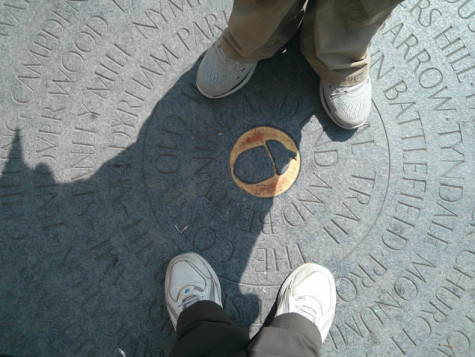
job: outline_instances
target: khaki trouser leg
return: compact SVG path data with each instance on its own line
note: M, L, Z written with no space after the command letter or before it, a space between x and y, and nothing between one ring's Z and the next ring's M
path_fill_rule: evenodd
M368 52L368 46L373 36L391 12L402 0L308 0L302 31L302 52L313 68L322 78L335 85L344 85L348 86L360 83L368 77L370 58ZM224 50L230 57L242 62L253 62L269 58L293 36L301 22L306 0L235 0L228 26L223 33L221 44Z
M296 32L303 18L305 0L235 0L233 6L232 12L229 19L228 27L225 29L221 38L221 45L227 55L236 60L249 63L272 57L278 49L284 45Z
M306 12L302 27L302 37L301 42L302 52L313 68L321 78L335 85L350 86L360 83L368 78L370 59L368 48L371 39L391 12L402 0L310 0Z

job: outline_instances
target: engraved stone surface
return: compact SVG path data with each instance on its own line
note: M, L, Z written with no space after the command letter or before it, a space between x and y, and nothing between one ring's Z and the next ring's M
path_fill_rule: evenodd
M261 62L249 84L231 97L212 101L200 95L194 83L201 54L219 37L229 17L232 1L180 0L54 0L50 1L0 0L0 354L19 356L112 356L118 346L130 356L166 356L176 338L163 299L164 274L168 261L179 252L196 251L209 260L222 281L224 308L238 325L249 326L252 336L266 320L280 285L290 271L305 261L316 261L328 267L336 278L338 299L335 320L321 352L326 356L467 356L475 354L474 274L475 270L474 120L475 116L474 2L469 0L408 0L398 6L371 43L373 104L368 123L354 132L337 128L324 113L318 96L318 79L299 52L297 37L271 59ZM233 160L232 152L241 137L260 128L270 128L253 136ZM282 137L268 134L281 131Z

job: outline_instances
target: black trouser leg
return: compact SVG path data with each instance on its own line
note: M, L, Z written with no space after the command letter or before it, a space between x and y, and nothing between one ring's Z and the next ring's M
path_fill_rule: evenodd
M209 301L202 301L192 305L180 314L177 325L177 341L170 355L171 357L210 356L225 356L242 357L246 356L246 347L250 342L248 330L234 325L221 307L216 303Z
M284 356L319 357L322 343L320 334L316 325L306 318L296 313L287 313L274 318L269 327L263 327L259 333L254 338L247 348L247 356L252 357L269 357Z
M263 327L250 343L247 329L235 326L220 306L210 301L203 301L192 305L181 313L177 325L177 341L171 352L170 357L212 356L251 357L272 357L281 356L292 357L296 356L309 357L320 357L321 339L320 334L316 326L309 320L299 314L291 313L276 317L268 327Z

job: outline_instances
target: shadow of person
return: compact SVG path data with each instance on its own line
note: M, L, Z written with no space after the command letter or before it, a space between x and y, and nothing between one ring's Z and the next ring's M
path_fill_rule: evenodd
M318 149L310 149L331 140L347 140L352 134L340 130L327 119L319 103L318 79L299 53L295 40L272 59L261 63L249 84L240 92L227 98L213 101L201 96L194 85L198 63L184 73L160 100L141 129L136 142L108 161L87 179L63 184L57 183L48 165L42 164L33 169L26 165L19 131L15 135L7 162L0 177L1 217L0 283L0 352L22 355L108 356L119 346L130 356L164 356L174 342L174 335L164 303L163 280L168 261L177 254L188 251L198 252L211 263L221 280L224 296L224 308L239 325L259 327L267 310L261 305L262 293L273 301L276 289L294 266L277 258L267 259L269 247L284 246L304 235L297 230L305 214L318 214L319 198L307 199L304 213L296 204L296 198L308 183L306 165L317 157ZM238 154L234 169L230 163L230 155L237 140L244 134L259 127L275 128L293 141L297 149L290 150L273 135L261 138L260 144ZM273 176L282 181L298 152L314 152L303 157L296 174L286 191L264 197L245 191L242 186L259 184ZM300 146L303 135L308 136L308 148ZM321 150L326 156L320 160L331 160L331 150ZM299 254L297 261L305 262L305 252L295 252Z

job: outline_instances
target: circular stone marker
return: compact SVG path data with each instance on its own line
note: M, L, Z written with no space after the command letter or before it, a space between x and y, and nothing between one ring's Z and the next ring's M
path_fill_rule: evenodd
M147 199L157 221L178 251L197 251L218 266L221 277L238 284L278 286L293 267L307 260L315 260L332 267L332 261L341 261L360 248L381 214L391 180L389 139L383 118L376 104L369 122L358 131L341 131L324 116L315 100L317 93L312 83L304 82L289 95L285 91L261 90L267 87L284 88L290 84L286 80L278 80L270 75L262 75L259 81L246 87L239 93L212 106L206 102L188 101L178 108L171 104L177 97L164 98L156 108L146 130L143 151L143 172ZM177 94L186 97L198 95L193 91ZM187 113L201 113L199 121ZM276 69L284 64L278 60L273 65ZM194 77L185 75L183 80L192 81ZM273 107L263 107L263 103L274 103ZM275 188L281 181L288 185Z
M230 16L232 1L165 0L28 1L19 0L0 3L0 70L1 78L0 113L0 354L34 356L109 356L119 347L128 355L151 357L168 355L175 339L164 303L163 281L168 261L180 252L195 251L208 259L221 280L224 309L237 324L251 327L251 336L262 326L284 278L303 262L314 261L327 266L335 276L338 300L335 318L321 353L326 356L463 356L474 355L473 277L475 272L474 122L473 8L470 1L403 1L370 43L373 104L368 122L356 131L344 131L331 122L320 105L318 79L300 53L297 37L271 59L260 62L249 84L232 96L217 100L205 99L194 86L201 54L218 39Z

